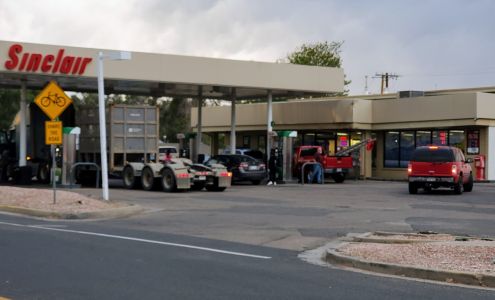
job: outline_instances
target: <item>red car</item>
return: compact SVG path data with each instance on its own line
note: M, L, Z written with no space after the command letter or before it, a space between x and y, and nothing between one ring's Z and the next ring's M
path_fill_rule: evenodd
M408 166L409 194L416 194L419 188L423 188L427 192L440 187L447 187L453 190L457 194L462 194L463 191L470 192L473 188L473 176L470 164L473 160L465 158L461 150L455 147L443 146L423 146L415 149Z

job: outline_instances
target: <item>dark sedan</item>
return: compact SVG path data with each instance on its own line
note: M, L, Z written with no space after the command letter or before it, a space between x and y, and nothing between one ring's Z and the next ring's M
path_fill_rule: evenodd
M209 160L205 165L218 163L226 166L228 171L232 173L232 181L249 181L256 185L260 184L260 183L266 176L266 165L262 162L252 157L246 155L230 154L223 154L214 156Z

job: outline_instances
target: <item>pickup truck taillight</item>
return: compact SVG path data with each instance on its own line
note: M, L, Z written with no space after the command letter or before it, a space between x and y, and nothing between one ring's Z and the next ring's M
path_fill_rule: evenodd
M453 175L457 175L457 165L452 165L452 173Z
M408 166L408 170L407 168L409 176L411 173L412 175L412 164L409 163Z

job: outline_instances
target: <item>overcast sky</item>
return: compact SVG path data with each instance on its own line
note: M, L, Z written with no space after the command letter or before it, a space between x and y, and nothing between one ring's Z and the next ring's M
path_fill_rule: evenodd
M381 81L370 77L378 73L390 72L400 75L399 79L390 81L390 90L424 90L487 86L495 86L495 1L489 0L347 0L335 1L305 0L192 0L188 1L170 0L0 0L0 40L6 40L89 47L265 61L272 62L284 57L303 43L323 41L344 41L342 52L344 72L351 81L350 94L363 94L365 85L365 75L369 75L369 91L378 93Z

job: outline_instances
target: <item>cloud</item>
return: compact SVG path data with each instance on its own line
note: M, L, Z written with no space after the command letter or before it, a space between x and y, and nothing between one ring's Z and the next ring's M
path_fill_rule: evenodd
M398 80L392 82L392 89L422 89L466 87L486 85L494 85L495 64L491 61L495 48L495 20L491 15L495 8L495 3L488 0L449 0L395 1L387 0L373 1L273 0L269 1L253 0L196 0L182 1L160 0L108 0L104 1L88 0L73 1L51 0L38 1L18 0L14 1L0 0L0 27L2 31L2 39L9 40L88 47L229 58L251 60L274 61L285 56L303 43L321 41L345 41L342 53L346 75L352 80L351 91L354 95L364 91L364 76L382 72L390 72L402 75ZM377 79L370 79L370 88L376 92L380 86Z

